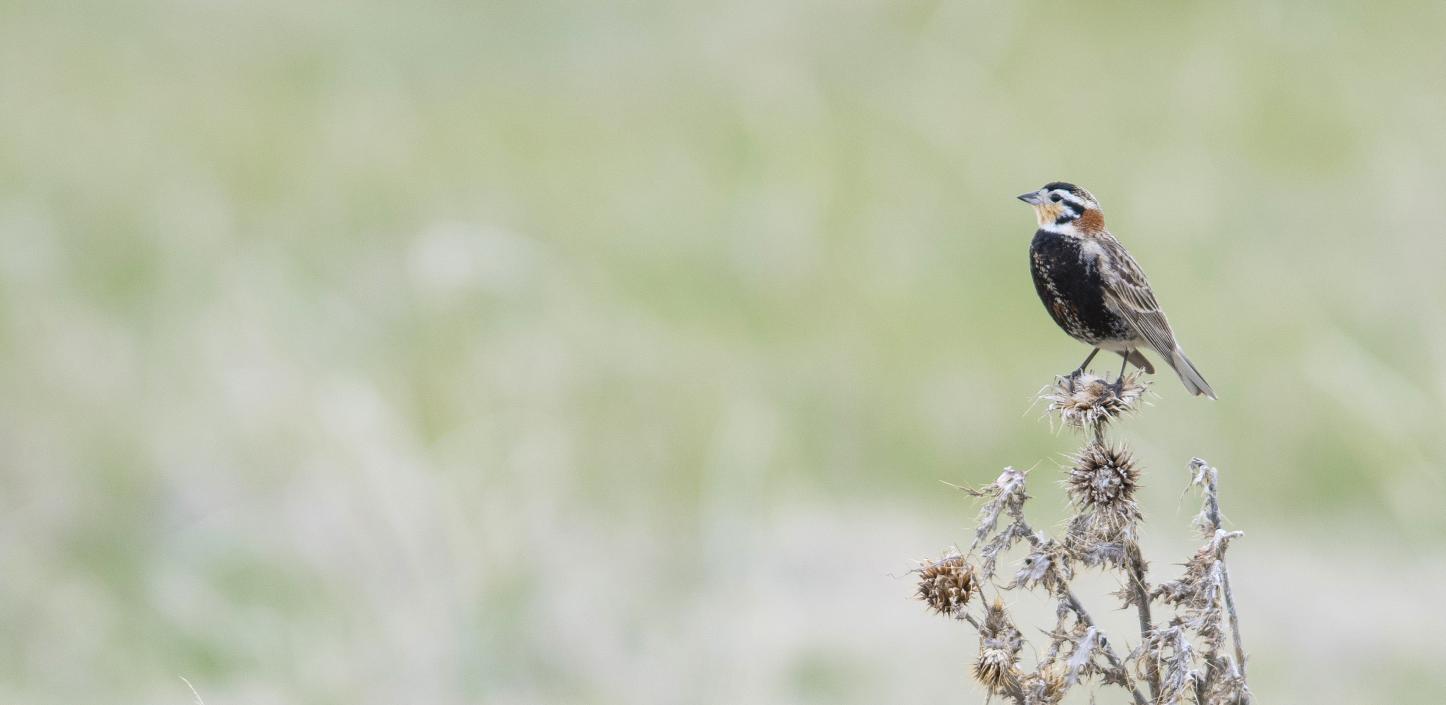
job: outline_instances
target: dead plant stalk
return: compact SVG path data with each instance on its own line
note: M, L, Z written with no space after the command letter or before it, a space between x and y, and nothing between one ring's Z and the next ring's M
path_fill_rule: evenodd
M1203 505L1195 521L1205 541L1186 563L1181 577L1150 587L1148 563L1137 541L1144 517L1135 499L1141 473L1128 446L1105 442L1109 424L1139 410L1148 386L1136 376L1127 376L1118 388L1093 375L1059 378L1041 394L1050 415L1066 426L1081 431L1086 440L1064 475L1072 513L1059 540L1034 529L1025 518L1027 473L1008 466L993 482L978 489L963 488L982 502L970 547L920 564L917 596L936 612L970 624L978 633L980 646L972 671L990 696L999 695L1019 705L1054 705L1075 687L1118 687L1138 705L1249 705L1252 698L1246 680L1246 658L1225 559L1226 547L1243 532L1224 530L1219 506L1218 471L1197 457L1190 462L1191 487L1200 489ZM1122 588L1116 595L1139 616L1139 645L1122 655L1086 609L1070 583L1080 571L1093 568L1118 575ZM1055 623L1033 644L1016 625L1001 594L1013 590L1040 590L1056 602ZM997 570L1006 553L1022 542L1027 550L1012 578L1002 580ZM1227 630L1233 647L1231 654L1222 650ZM1025 646L1034 657L1031 664L1024 663Z

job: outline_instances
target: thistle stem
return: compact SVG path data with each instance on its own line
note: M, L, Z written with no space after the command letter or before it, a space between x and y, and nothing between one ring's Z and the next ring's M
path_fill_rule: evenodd
M1246 658L1240 633L1239 622L1232 591L1228 567L1222 559L1220 563L1224 600L1230 624L1232 640L1237 665L1242 679L1246 679ZM1192 462L1192 466L1198 465L1200 471L1204 473L1207 518L1211 525L1212 532L1220 532L1223 523L1218 500L1218 471L1201 459L1195 458Z
M1108 640L1070 588L1064 587L1062 596L1068 606L1085 626L1095 628L1100 635L1103 653L1110 664L1121 676L1121 682L1130 683L1128 672ZM1041 542L1039 534L1033 531L1021 517L1016 517L1017 521L1027 533L1031 545L1038 546ZM1130 684L1129 689L1136 705L1149 705L1138 689ZM1153 699L1158 701L1157 682L1152 680L1150 684ZM1147 606L1145 618L1148 623L1148 608Z
M1151 600L1147 583L1144 560L1138 545L1132 542L1128 550L1128 578L1133 601L1136 605L1142 641L1147 638L1153 629L1153 622L1151 614ZM1147 679L1153 701L1159 701L1160 678L1158 669L1153 661L1149 661L1147 667Z
M1064 597L1069 607L1085 626L1098 628L1081 603L1071 590L1065 590ZM1107 660L1115 670L1124 676L1123 680L1128 682L1128 672L1108 641L1100 631L1103 651ZM1129 689L1136 705L1147 705L1147 701L1137 688L1130 685Z

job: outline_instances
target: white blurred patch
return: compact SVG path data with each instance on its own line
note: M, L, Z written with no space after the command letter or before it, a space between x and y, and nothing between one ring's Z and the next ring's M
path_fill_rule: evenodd
M452 221L433 224L421 232L408 254L408 268L415 287L426 295L446 299L474 292L502 295L517 293L535 277L538 261L537 245L530 239L500 227Z
M51 276L60 260L56 244L55 225L51 216L40 204L21 200L0 202L0 242L6 254L0 261L0 273L7 282L18 280L29 282Z

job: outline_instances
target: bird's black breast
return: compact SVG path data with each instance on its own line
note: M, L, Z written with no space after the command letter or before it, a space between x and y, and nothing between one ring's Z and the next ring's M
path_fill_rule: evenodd
M1034 236L1030 250L1032 275L1037 292L1047 310L1058 325L1072 337L1090 344L1097 344L1103 341L1126 340L1133 337L1127 323L1105 305L1105 284L1099 267L1082 257L1082 239L1040 229Z

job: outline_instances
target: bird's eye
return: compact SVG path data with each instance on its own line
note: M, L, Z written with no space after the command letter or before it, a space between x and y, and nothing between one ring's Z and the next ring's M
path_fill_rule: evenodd
M1061 201L1062 197L1058 194L1051 194L1050 200L1057 203Z

